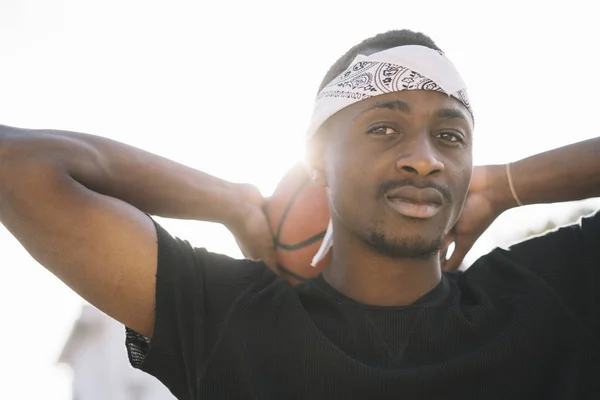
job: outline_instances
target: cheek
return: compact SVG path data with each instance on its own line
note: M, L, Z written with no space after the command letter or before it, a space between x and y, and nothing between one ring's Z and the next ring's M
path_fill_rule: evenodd
M469 188L472 176L473 170L472 153L468 158L460 172L460 175L463 180L463 181L465 188L465 192Z
M347 158L340 162L328 172L328 185L331 195L337 199L348 200L352 200L355 204L358 199L362 199L372 191L368 187L369 178L367 170L363 168L359 160Z
M453 201L456 208L461 209L466 198L470 183L472 174L472 163L465 163L465 165L458 169L456 171L452 176L454 182L455 182L454 186Z
M327 184L330 200L334 209L340 217L346 217L343 219L364 213L372 202L374 195L374 188L372 183L373 179L369 174L368 164L365 159L365 155L360 152L339 146L337 151L329 156L326 169L327 180Z

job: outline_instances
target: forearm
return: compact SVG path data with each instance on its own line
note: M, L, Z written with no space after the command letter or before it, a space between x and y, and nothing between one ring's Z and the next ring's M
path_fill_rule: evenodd
M579 200L600 196L600 138L596 138L541 153L510 164L510 171L514 189L522 204L548 203ZM501 211L517 206L509 186L506 165L491 167L489 180L492 184L494 201Z
M11 164L10 171L20 171L18 164L41 161L60 169L87 188L96 192L122 200L145 212L163 217L202 220L226 223L231 218L237 185L222 180L169 160L121 143L97 136L68 132L45 130L31 131L0 126L0 144L6 162Z

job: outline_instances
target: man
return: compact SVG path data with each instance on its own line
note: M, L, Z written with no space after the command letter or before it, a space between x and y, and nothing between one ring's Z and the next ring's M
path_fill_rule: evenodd
M29 131L5 127L0 130L0 220L36 259L93 304L128 327L128 350L132 364L156 376L180 399L216 398L298 399L597 398L600 393L600 214L585 218L579 223L515 245L509 250L495 249L463 273L441 271L455 269L478 236L502 211L521 204L574 200L600 195L599 138L548 152L505 166L472 167L473 116L461 77L428 37L408 31L394 31L371 38L353 48L332 67L321 86L310 130L310 170L315 181L327 187L332 213L331 230L321 253L333 251L332 261L320 277L293 287L274 273L276 261L259 193L250 186L232 184L142 151L96 136L56 131ZM219 222L229 228L249 257L265 261L237 260L199 249L171 236L145 214ZM452 258L446 262L443 249L453 239L457 246Z

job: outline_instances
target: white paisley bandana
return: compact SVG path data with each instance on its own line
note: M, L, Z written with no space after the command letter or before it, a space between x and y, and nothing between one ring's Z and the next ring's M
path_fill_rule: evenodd
M339 111L357 102L379 95L407 90L429 90L444 93L457 99L473 114L464 82L454 66L441 52L424 46L412 45L392 48L368 56L358 55L346 70L321 90L317 96L311 121L307 134L309 139L317 133L325 121ZM313 259L311 265L316 266L325 256L333 244L332 235L332 225L331 219L320 249Z

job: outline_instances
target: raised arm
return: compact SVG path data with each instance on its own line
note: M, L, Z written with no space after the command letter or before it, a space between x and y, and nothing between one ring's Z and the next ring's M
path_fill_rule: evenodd
M143 212L165 217L221 222L230 228L242 243L259 253L256 257L271 257L267 234L250 235L249 230L260 231L262 215L257 212L263 199L255 189L246 185L232 184L166 159L123 144L100 137L76 133L45 130L33 131L0 126L0 221L17 239L36 260L83 297L109 315L142 334L152 336L154 320L154 304L157 258L156 232L153 223Z
M510 164L508 170L506 165L493 165L476 167L463 212L454 228L447 237L447 243L456 242L455 250L450 259L442 262L445 270L456 270L467 253L478 238L501 213L519 205L512 192L509 181L509 172L513 189L521 205L581 200L600 196L600 138L595 138L535 155Z
M532 156L510 164L510 174L514 190L522 205L580 200L600 196L600 137L559 148ZM518 205L510 189L507 172L505 165L489 166L488 190L497 210L501 212Z

